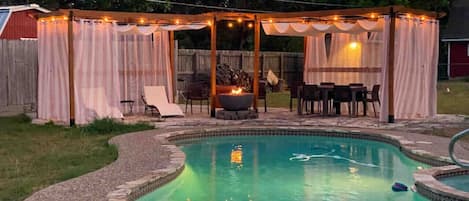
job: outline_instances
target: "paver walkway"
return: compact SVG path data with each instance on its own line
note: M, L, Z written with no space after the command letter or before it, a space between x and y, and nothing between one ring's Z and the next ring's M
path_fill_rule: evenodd
M59 200L81 201L86 200L105 200L107 193L116 189L117 186L144 176L153 170L165 167L169 162L168 153L161 149L161 142L156 141L153 136L167 132L199 128L207 128L222 127L233 128L258 126L263 127L310 127L327 129L358 130L369 133L380 133L400 136L414 144L415 149L427 151L433 155L443 157L448 157L447 149L449 142L449 138L418 134L414 132L438 128L469 126L469 119L463 116L441 115L434 119L422 121L400 121L395 124L381 124L374 118L351 118L347 117L325 118L310 116L299 116L285 109L274 109L270 108L268 113L260 112L260 119L239 121L210 119L206 113L199 113L181 118L173 118L162 121L136 116L128 118L124 121L131 122L146 120L151 120L158 129L118 136L111 139L110 143L118 145L119 158L111 164L94 172L50 186L35 193L26 200L52 201ZM469 151L462 156L469 160Z

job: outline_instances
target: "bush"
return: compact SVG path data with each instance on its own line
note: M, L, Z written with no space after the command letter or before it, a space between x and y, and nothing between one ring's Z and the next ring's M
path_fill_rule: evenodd
M125 124L120 122L118 122L110 118L106 118L102 119L97 119L92 122L84 127L80 128L82 132L88 134L117 134L131 132L146 130L153 129L154 127L146 123L129 124Z
M18 115L14 117L14 120L19 123L30 123L32 121L31 117L30 117L27 115L23 113L23 114Z

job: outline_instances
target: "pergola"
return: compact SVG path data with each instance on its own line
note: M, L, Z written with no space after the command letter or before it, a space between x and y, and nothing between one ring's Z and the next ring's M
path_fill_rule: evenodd
M39 21L52 18L62 18L68 20L68 76L70 81L69 88L69 105L70 123L74 125L75 117L75 102L73 94L74 88L74 58L73 20L80 19L112 20L121 23L126 23L146 25L150 24L173 25L202 24L210 26L211 32L211 57L210 84L211 106L211 116L215 117L216 77L216 55L217 21L228 20L240 20L254 22L254 62L253 87L254 99L253 106L257 111L257 103L259 79L259 71L260 59L259 55L260 47L260 38L261 22L294 22L303 23L311 21L330 21L331 19L339 17L344 20L368 19L372 19L376 16L386 15L390 17L389 37L386 39L390 44L394 44L395 39L396 19L399 15L407 15L420 16L423 18L428 18L437 19L444 16L444 13L431 12L407 8L402 6L387 6L385 7L363 8L332 10L294 12L254 13L224 12L213 12L194 15L172 14L144 13L103 11L68 9L63 9L46 14L41 14L37 16ZM388 108L389 114L388 122L394 122L394 106L393 102L394 98L393 86L395 81L394 76L394 56L395 54L394 45L390 45L388 49L387 63L388 87L389 92L387 98L389 102ZM169 30L170 36L170 58L172 69L171 73L175 74L174 57L174 33L177 29Z

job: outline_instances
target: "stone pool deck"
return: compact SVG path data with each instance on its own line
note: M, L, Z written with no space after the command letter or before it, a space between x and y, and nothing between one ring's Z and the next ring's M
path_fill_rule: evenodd
M85 200L108 200L108 193L134 185L136 181L149 175L158 175L161 170L173 169L168 171L174 171L174 147L168 147L169 143L161 138L171 132L182 132L187 130L222 129L256 128L283 129L287 128L296 129L321 129L331 131L338 130L348 132L358 132L370 134L394 136L403 145L412 150L437 159L448 160L448 151L449 138L419 134L433 129L442 129L454 127L469 127L469 119L463 116L445 115L439 115L437 118L423 121L400 121L394 124L380 124L377 119L368 117L350 118L346 116L342 117L330 117L324 118L313 115L299 116L285 109L270 108L268 113L259 112L259 119L235 121L231 120L220 120L209 118L207 113L195 113L182 118L169 118L162 121L158 119L140 116L134 116L126 118L125 122L149 121L153 123L157 129L118 136L111 139L110 143L118 146L119 156L116 161L103 168L91 173L47 187L35 193L25 200L53 201L60 200L80 201ZM469 152L465 151L462 157L469 159ZM175 162L180 162L182 159Z

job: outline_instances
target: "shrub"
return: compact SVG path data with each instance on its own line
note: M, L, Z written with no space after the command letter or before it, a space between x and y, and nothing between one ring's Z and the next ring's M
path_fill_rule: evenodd
M102 119L97 119L95 120L91 123L81 128L81 132L88 134L115 134L131 132L146 130L153 129L154 127L146 123L129 124L125 124L120 122L118 122L110 118L106 118Z

